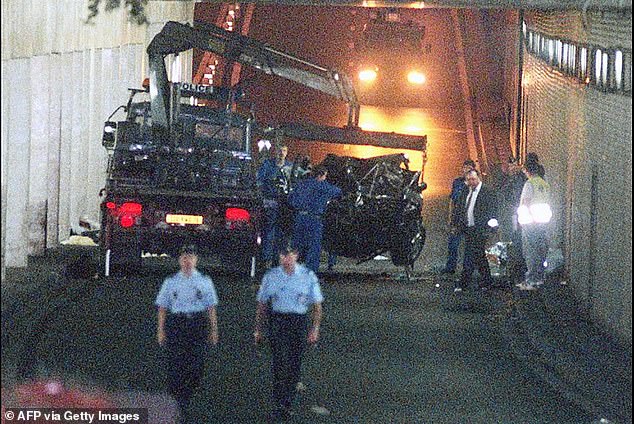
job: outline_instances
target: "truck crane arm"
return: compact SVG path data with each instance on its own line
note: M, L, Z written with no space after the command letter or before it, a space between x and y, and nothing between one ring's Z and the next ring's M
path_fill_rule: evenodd
M351 80L346 74L317 65L276 49L259 41L209 24L197 23L194 27L176 22L170 21L163 28L152 40L147 49L149 57L150 79L150 90L153 118L156 123L167 126L167 112L169 105L169 84L164 59L169 54L176 54L193 48L197 48L214 53L236 62L254 67L268 74L281 77L320 91L347 103L349 109L348 126L354 127L358 126L359 112L360 107Z

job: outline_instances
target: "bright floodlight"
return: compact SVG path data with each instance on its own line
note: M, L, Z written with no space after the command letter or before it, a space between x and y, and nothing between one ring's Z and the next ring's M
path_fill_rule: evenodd
M422 72L418 71L410 71L408 75L408 82L412 84L415 84L420 85L425 83L426 82L426 78L424 74Z
M359 79L364 82L370 82L374 81L377 77L377 73L375 70L371 69L364 69L359 72Z

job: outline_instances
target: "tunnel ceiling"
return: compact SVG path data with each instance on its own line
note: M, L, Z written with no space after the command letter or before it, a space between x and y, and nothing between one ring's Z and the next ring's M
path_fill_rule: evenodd
M384 7L396 7L419 8L423 7L476 8L517 9L529 9L544 10L548 9L569 10L612 9L632 9L632 0L604 0L600 1L590 0L434 0L430 1L382 0L375 1L371 0L360 1L340 0L255 0L254 3L261 4L296 5L330 5L353 6ZM214 0L207 0L211 2L219 2Z

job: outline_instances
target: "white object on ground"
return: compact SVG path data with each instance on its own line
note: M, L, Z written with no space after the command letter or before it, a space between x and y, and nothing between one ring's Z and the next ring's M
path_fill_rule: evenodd
M61 242L60 243L60 244L65 245L69 245L90 246L97 246L97 244L89 237L84 236L72 235L68 239Z
M322 406L316 405L315 405L311 407L311 411L316 414L321 415L330 415L330 411L326 408Z
M389 258L385 256L381 255L378 255L373 258L375 260L388 260Z

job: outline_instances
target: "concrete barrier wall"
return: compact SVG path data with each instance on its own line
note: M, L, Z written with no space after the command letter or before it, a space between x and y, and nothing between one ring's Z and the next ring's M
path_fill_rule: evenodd
M525 123L523 135L527 151L537 151L546 169L546 178L552 186L555 217L553 236L554 245L563 247L566 256L571 288L589 313L610 331L631 344L632 338L632 313L631 292L632 270L632 128L632 94L610 92L579 81L563 74L526 51L523 83ZM553 37L607 49L631 49L631 11L627 13L593 13L584 16L581 12L527 15L528 27ZM631 67L623 71L631 74Z
M88 14L87 0L69 0L49 2L8 0L1 3L2 15L2 268L26 266L27 255L37 255L67 237L82 215L98 221L99 190L104 186L107 155L100 142L103 123L116 107L128 100L127 87L139 87L147 72L146 46L167 20L191 22L193 18L193 1L174 2L150 1L146 9L150 24L139 26L130 22L124 9L100 13L91 25L84 22ZM182 59L183 68L182 75L191 75L191 59L186 55Z

